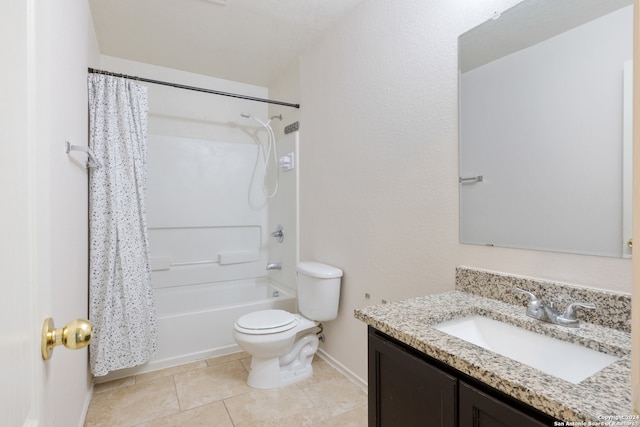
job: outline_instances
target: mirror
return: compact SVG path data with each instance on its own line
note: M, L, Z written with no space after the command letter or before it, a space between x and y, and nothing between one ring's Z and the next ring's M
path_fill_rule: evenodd
M631 237L630 179L631 161L630 103L631 99L630 76L633 40L633 8L631 0L525 0L459 37L460 177L460 239L463 243L617 257L631 256L627 242Z

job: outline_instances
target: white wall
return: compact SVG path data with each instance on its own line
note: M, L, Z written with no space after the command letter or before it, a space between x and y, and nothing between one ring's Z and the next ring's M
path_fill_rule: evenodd
M457 36L512 5L518 1L463 2L408 0L401 3L381 0L370 0L362 3L320 42L301 57L300 80L301 125L300 138L300 195L301 258L314 259L341 267L345 271L338 319L325 325L327 341L323 348L331 356L362 379L366 379L366 327L352 317L354 308L381 302L453 289L455 265L464 265L629 292L631 288L631 269L628 260L462 245L458 244Z

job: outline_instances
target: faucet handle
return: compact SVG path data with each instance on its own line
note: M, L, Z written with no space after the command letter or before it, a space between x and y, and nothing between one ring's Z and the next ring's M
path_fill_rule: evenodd
M529 307L534 309L538 308L541 304L540 300L532 293L528 291L515 287L514 290L515 292L524 294L528 296L529 298Z
M561 316L563 319L570 320L578 320L575 312L575 307L579 307L591 309L596 309L597 307L595 304L591 303L574 302L574 303L569 304L566 308L564 312Z

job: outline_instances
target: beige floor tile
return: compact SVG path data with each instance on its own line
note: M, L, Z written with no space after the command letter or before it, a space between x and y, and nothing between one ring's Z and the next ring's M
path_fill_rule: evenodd
M220 401L181 412L180 413L154 420L150 422L137 425L136 427L233 427L233 424L222 401Z
M207 362L203 360L172 367L141 374L135 376L136 383L138 383L177 374L190 371L190 370L202 368L207 366Z
M247 371L248 373L250 370L252 358L253 357L249 356L248 357L241 359L240 360L240 361Z
M332 418L318 425L317 427L368 427L368 406L363 406L349 411Z
M85 423L85 427L127 427L179 412L179 407L173 378L167 377L119 388L95 394L90 404Z
M224 402L236 427L296 427L311 426L327 418L316 408L308 397L295 385L267 390L255 390L250 393L227 399Z
M320 358L314 358L314 377L301 382L272 390L259 390L248 387L246 381L251 358L244 352L231 355L219 357L97 385L87 416L86 427L102 426L117 427L196 427L201 426L214 427L367 427L367 398L364 392Z
M132 376L124 378L110 381L102 383L95 384L94 389L94 393L99 393L115 389L117 388L129 386L135 384L135 377Z
M188 409L220 400L239 395L248 393L253 390L246 385L246 380L247 372L239 361L232 361L204 368L192 370L184 373L176 374L174 378L181 410Z
M316 359L313 364L314 368L314 375L310 378L297 384L300 388L311 400L317 407L323 411L330 417L346 412L358 407L361 407L367 404L367 395L362 389L342 375L321 359Z
M252 357L243 351L240 352L230 354L207 359L206 361L208 366L212 366L234 360L238 360Z

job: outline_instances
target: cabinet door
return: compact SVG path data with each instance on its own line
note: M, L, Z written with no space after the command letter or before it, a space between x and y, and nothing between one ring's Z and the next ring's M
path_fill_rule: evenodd
M456 405L457 379L409 353L398 345L370 332L369 340L369 427L451 427L456 426Z
M459 388L459 418L461 427L548 427L550 424L540 422L506 403L496 399L471 386L460 381Z

